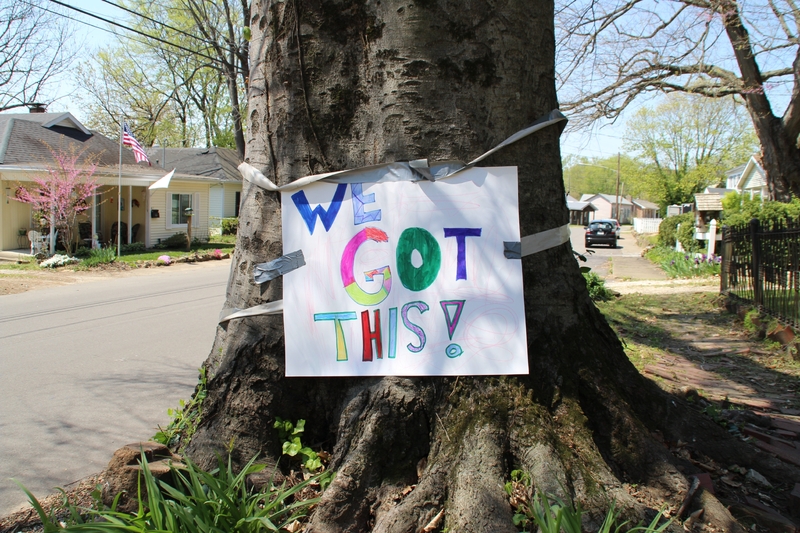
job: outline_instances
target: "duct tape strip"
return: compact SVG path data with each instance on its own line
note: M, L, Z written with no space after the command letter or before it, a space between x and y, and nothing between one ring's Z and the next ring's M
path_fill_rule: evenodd
M491 149L467 164L456 162L446 162L429 166L427 160L422 159L409 162L397 162L307 176L293 181L280 187L276 185L257 169L246 163L240 164L238 168L244 179L268 191L288 191L298 189L317 181L324 180L339 182L353 174L360 174L384 167L389 175L389 179L397 179L402 176L420 177L426 180L435 181L448 178L475 165L499 150L533 133L549 126L567 121L565 116L557 110L553 110L549 114L538 119L530 126L515 133Z
M270 315L281 314L283 310L283 300L279 300L251 307L243 310L236 308L229 308L223 309L220 315L219 323L222 324L231 320L241 318L253 316Z
M304 257L302 250L297 250L268 262L255 265L253 273L256 284L261 284L283 275L305 265Z
M570 229L568 223L566 225L541 232L522 238L521 242L504 242L504 254L507 259L517 259L564 244L570 240Z

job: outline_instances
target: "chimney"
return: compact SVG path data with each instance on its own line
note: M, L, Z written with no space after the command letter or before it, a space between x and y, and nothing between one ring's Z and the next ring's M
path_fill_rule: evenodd
M27 105L29 109L29 113L33 114L38 113L46 113L46 104L40 103L28 103Z

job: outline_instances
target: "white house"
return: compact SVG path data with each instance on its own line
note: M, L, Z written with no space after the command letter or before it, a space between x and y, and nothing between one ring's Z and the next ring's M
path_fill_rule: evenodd
M591 216L592 220L599 219L616 219L622 224L628 224L631 222L633 206L632 202L623 196L618 196L599 193L597 194L583 194L580 199L580 202L589 202L597 209ZM619 216L617 216L617 199L619 203Z
M122 201L119 217L123 229L122 242L143 242L147 248L176 233L187 231L187 222L182 208L191 206L194 212L192 220L193 237L203 238L209 235L209 207L212 187L226 182L220 177L175 173L168 189L148 190L149 186L166 174L164 169L144 163L136 163L132 151L123 148L121 166L119 143L87 128L69 113L31 113L27 114L0 114L0 190L3 194L0 204L0 250L23 250L29 247L26 234L28 230L38 228L40 221L35 220L29 205L15 199L17 187L30 183L35 176L42 176L53 163L51 150L80 153L79 164L95 161L98 165L94 175L100 184L91 206L80 218L78 234L82 240L97 235L102 243L111 241L116 228L120 196Z
M736 187L743 195L748 195L752 199L756 196L760 196L761 200L769 199L769 191L767 185L765 171L755 156L752 156L743 170Z

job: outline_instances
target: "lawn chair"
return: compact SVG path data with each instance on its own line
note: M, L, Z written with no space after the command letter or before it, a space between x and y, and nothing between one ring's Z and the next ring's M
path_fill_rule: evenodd
M44 252L44 247L45 243L44 238L40 232L34 230L30 230L27 235L30 242L30 249L31 255L36 255L40 253Z

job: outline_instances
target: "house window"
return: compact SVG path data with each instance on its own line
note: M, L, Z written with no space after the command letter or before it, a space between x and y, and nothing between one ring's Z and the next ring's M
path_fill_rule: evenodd
M192 207L192 194L181 194L173 193L171 196L171 224L176 225L187 224L188 218L185 213L186 208Z

